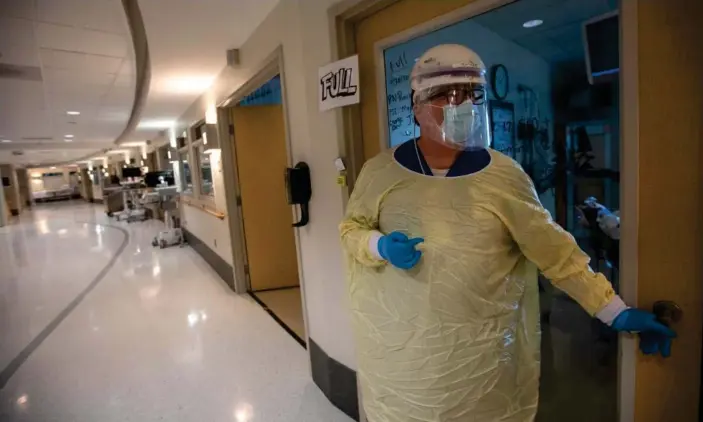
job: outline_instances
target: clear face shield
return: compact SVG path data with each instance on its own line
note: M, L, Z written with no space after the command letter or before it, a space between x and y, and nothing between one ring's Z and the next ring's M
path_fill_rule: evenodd
M459 150L476 150L488 148L491 144L491 134L488 115L487 95L485 85L480 83L469 83L447 84L444 80L441 85L431 86L414 93L413 106L415 117L421 128L422 136Z

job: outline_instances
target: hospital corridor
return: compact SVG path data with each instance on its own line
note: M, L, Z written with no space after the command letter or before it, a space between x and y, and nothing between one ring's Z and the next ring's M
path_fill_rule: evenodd
M112 223L96 205L80 203L56 203L23 214L16 223L2 229L0 240L2 346L0 350L0 421L150 421L161 420L184 421L345 421L350 420L326 400L309 378L305 351L251 299L235 295L191 248L154 249L150 244L160 224L129 225Z
M0 0L0 422L703 422L703 177L703 25L703 2L691 0Z

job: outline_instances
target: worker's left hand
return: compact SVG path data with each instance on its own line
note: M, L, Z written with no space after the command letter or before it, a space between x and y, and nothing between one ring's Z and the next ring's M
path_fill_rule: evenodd
M628 332L638 334L640 339L640 349L644 354L649 355L660 353L664 357L669 357L671 353L671 347L672 339L676 337L676 333L672 330L658 321L654 314L643 310L631 308L623 311L616 317L611 326L615 330L621 332Z

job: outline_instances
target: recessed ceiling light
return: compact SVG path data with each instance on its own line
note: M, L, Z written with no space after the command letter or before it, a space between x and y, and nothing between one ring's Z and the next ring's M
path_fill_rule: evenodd
M66 114L68 115L77 116L75 115L79 115L82 114L78 111L67 111Z
M541 25L544 23L543 20L537 19L533 19L535 20L530 20L523 23L523 27L526 28L533 28Z
M66 136L65 134L65 138L72 138L75 136L71 134L67 134Z
M74 139L67 138L63 140L66 142L72 142L73 140Z
M0 142L5 143L11 143L12 141L8 139L4 139Z

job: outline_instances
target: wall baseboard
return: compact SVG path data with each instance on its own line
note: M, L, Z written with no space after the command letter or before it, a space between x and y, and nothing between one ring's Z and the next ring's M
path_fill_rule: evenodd
M205 243L192 233L185 229L182 229L186 240L189 245L208 263L234 292L235 288L233 268L225 261Z
M360 420L359 409L356 372L332 358L314 342L313 338L309 338L309 347L311 362L313 381L322 391L332 404L356 421Z

